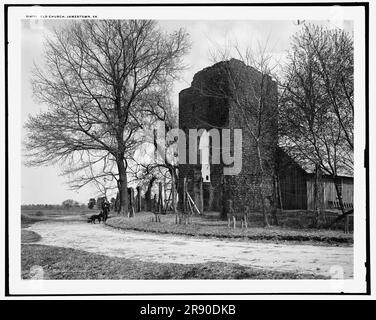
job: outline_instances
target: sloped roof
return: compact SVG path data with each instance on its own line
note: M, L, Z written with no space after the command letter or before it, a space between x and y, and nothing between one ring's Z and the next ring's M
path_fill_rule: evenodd
M315 166L314 162L309 159L305 158L305 159L298 155L295 155L290 152L286 151L286 149L281 146L278 146L278 149L282 152L287 156L302 169L308 174L314 174L315 172ZM354 171L349 168L343 166L338 168L337 169L337 174L338 176L347 177L353 177L353 172Z

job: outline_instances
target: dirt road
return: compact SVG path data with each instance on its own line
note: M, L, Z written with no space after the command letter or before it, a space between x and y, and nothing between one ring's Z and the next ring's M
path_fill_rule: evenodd
M298 271L330 276L333 271L343 267L344 278L351 278L353 274L353 247L317 246L312 245L280 244L224 240L194 238L182 236L151 234L141 232L116 230L101 224L90 224L83 222L71 222L58 221L54 222L37 222L27 229L38 233L43 238L37 243L47 245L65 247L111 256L166 263L179 263L184 264L214 261L233 263L277 271Z

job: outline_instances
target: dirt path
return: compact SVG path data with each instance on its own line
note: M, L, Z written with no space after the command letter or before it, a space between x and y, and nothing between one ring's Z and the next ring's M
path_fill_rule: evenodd
M184 264L214 261L234 263L278 271L298 271L330 276L331 268L343 267L345 278L351 278L353 274L353 247L337 247L305 245L231 241L232 240L198 239L182 236L151 234L141 232L116 230L101 224L89 224L81 222L38 222L26 229L39 233L43 238L37 243L46 245L66 247L111 256L166 263L179 263Z

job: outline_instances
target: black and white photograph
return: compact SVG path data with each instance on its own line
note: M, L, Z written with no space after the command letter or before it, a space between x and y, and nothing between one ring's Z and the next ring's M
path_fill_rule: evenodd
M8 175L9 292L15 294L157 294L358 293L367 293L369 272L367 258L368 218L365 158L367 105L366 82L366 17L364 4L330 6L320 5L255 6L249 5L155 6L11 6L7 8Z

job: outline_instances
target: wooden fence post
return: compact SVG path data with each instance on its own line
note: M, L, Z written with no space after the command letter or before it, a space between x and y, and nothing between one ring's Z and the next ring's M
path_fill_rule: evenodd
M164 177L163 182L163 197L162 208L166 208L166 212L167 210L168 199L167 196L167 189L166 185L167 187L166 177Z
M203 190L203 180L204 179L200 178L199 186L200 196L200 202L199 207L201 215L204 211L204 207Z
M151 211L155 212L156 210L157 198L156 200L157 195L155 193L153 199L151 202Z
M155 211L154 210L156 221L156 222L160 222L160 215L162 212L163 206L162 189L162 182L159 182L159 189L158 198L157 207Z
M171 186L171 190L172 204L173 212L175 215L177 211L176 204L176 200L175 179L174 174L172 174Z
M183 180L183 212L187 211L186 210L186 203L187 199L186 195L187 191L187 180L185 177Z
M141 204L141 189L138 185L137 190L137 212L138 212L142 211Z
M128 212L128 219L129 217L133 217L135 216L134 203L135 202L134 199L134 190L132 187L127 189L130 191L128 192L129 198L129 202L130 210Z

